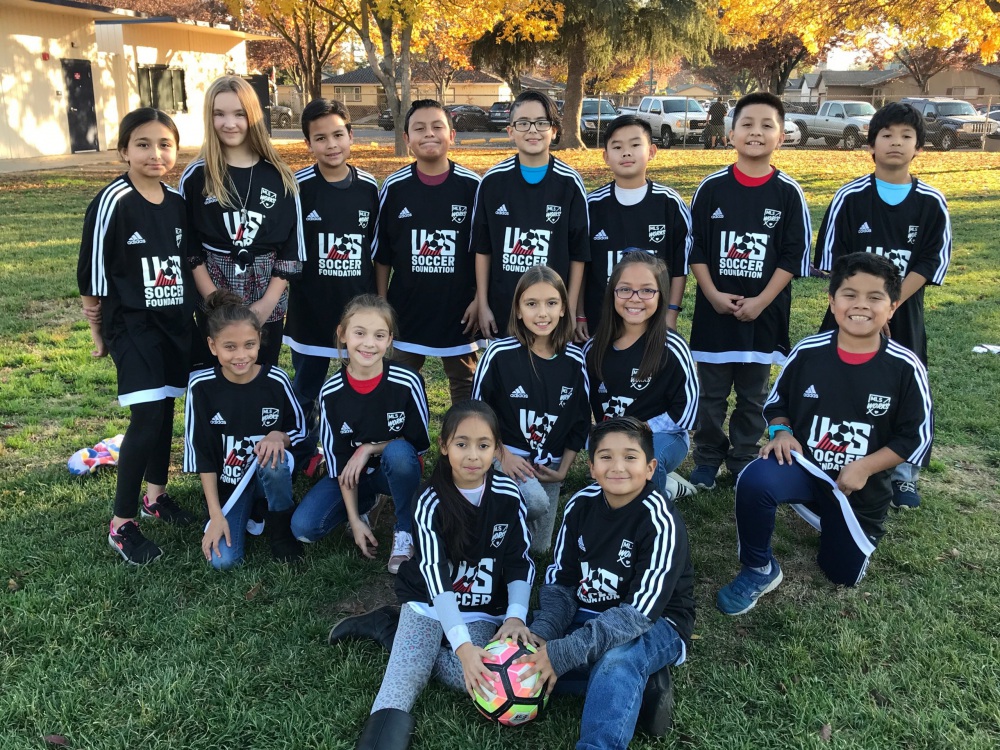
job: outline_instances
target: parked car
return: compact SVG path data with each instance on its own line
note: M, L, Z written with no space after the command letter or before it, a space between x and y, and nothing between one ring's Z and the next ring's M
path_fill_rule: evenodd
M596 146L601 144L609 123L618 116L619 112L608 99L584 98L582 105L580 127L581 139L587 144Z
M489 111L489 116L488 129L492 132L500 132L504 130L509 123L509 118L512 102L497 101L493 103Z
M645 96L641 101L636 115L650 124L654 138L658 138L664 147L668 148L676 143L700 141L708 120L708 115L697 100L674 96Z
M981 146L985 136L994 132L998 125L987 116L978 114L969 102L947 98L935 97L933 98L905 98L900 101L913 105L924 116L927 141L946 151L959 146Z
M448 105L443 108L450 114L454 127L458 131L490 130L490 117L488 112L480 107L473 105Z
M292 126L293 118L293 114L291 108L282 105L272 104L270 110L270 118L272 128L287 129Z
M803 141L801 132L797 125L789 119L785 118L784 131L783 146L799 146ZM733 126L733 116L734 108L730 108L725 117L724 122L725 130L727 137Z
M800 130L802 142L806 143L811 138L823 138L828 146L833 147L842 141L846 149L852 150L858 148L867 142L869 123L876 110L869 102L829 100L823 102L816 114L795 113L785 119L791 119Z
M394 130L394 121L390 109L386 109L381 111L377 119L377 125L387 131L391 131Z

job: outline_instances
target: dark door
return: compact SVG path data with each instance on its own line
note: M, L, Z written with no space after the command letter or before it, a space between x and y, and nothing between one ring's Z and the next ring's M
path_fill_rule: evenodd
M244 76L245 80L249 83L256 93L263 114L265 126L270 135L272 130L271 117L271 110L269 80L267 76L262 74Z
M62 63L67 94L68 121L72 153L99 150L93 81L90 60L64 59Z

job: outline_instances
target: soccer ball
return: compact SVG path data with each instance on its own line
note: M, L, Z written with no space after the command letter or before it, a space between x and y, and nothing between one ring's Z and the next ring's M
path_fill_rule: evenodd
M477 708L487 718L507 726L519 726L537 717L547 704L547 696L543 694L543 685L536 674L523 681L519 678L520 673L530 668L529 664L512 664L515 660L525 655L535 653L536 649L529 644L523 644L510 640L490 642L485 648L491 655L491 659L483 662L485 666L500 678L493 684L497 694L489 701L476 691L474 700Z

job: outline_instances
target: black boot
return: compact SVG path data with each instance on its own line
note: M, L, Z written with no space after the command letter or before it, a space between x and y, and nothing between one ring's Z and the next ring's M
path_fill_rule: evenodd
M291 564L301 562L303 558L303 545L293 536L290 525L293 510L284 511L267 511L265 528L268 534L273 558L279 562Z
M400 613L400 607L393 605L387 605L361 615L351 616L343 619L334 625L329 634L328 643L332 645L344 639L368 639L373 640L383 646L386 650L391 652L398 624Z
M409 746L414 727L414 718L408 713L398 709L387 708L379 710L369 716L356 746L356 750L406 750Z
M674 703L670 667L665 667L648 677L646 686L644 690L637 724L648 735L655 737L661 737L666 735L672 727L672 713Z

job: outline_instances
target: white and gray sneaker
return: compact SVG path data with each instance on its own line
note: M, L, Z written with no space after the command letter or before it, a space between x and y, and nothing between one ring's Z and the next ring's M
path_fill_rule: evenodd
M672 472L666 476L665 489L670 493L671 499L676 500L698 494L698 488L675 472Z
M397 574L401 564L412 557L414 553L413 540L410 533L402 531L396 531L394 534L393 547L388 563L388 571L392 574Z

